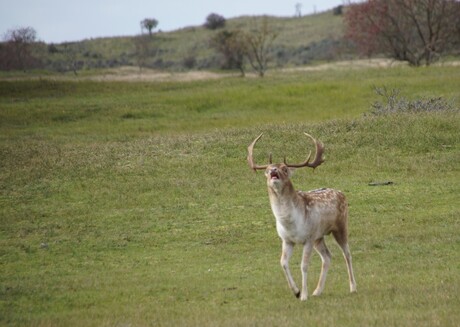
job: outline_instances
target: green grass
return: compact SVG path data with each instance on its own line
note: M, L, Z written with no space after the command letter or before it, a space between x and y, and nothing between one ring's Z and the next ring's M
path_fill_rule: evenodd
M34 81L0 82L0 325L150 326L292 326L296 325L371 326L456 326L459 320L460 246L458 217L460 120L458 113L362 117L374 99L372 84L401 88L406 97L441 96L458 99L460 85L459 68L434 68L412 70L404 68L272 75L263 80L229 78L216 81L173 83L111 83ZM279 264L280 245L269 206L263 175L251 173L245 161L247 145L262 131L266 133L256 148L256 160L263 162L271 150L278 161L286 153L292 161L301 160L307 151L302 131L308 131L326 144L326 163L314 171L300 168L292 179L297 188L304 190L327 186L344 190L350 202L350 242L359 294L349 295L345 263L332 239L327 240L334 257L323 296L299 303L289 291ZM320 260L315 254L309 273L309 291L313 290L319 276ZM291 260L295 280L300 281L300 248ZM393 181L392 186L370 187L369 181Z
M228 127L253 127L273 123L289 123L322 121L330 119L359 117L378 97L373 92L373 86L384 86L401 89L402 93L409 98L440 96L460 102L458 95L459 84L458 67L414 68L359 70L328 70L313 72L273 73L263 79L227 78L196 82L140 83L106 83L82 81L77 82L43 79L36 81L0 82L0 103L2 107L0 114L0 124L5 134L36 133L49 136L55 133L60 135L88 137L123 137L157 134L200 131Z

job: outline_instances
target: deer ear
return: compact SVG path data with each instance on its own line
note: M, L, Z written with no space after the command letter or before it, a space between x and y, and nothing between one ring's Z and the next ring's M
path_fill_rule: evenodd
M287 169L288 173L288 177L290 177L294 175L295 169L296 168L289 168Z

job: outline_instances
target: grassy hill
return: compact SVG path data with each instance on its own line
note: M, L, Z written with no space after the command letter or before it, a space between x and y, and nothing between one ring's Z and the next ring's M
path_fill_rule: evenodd
M460 105L460 67L440 67L372 69L281 73L274 72L263 79L222 78L217 80L151 83L38 80L0 82L0 325L17 326L297 326L306 324L340 326L458 326L460 302L459 184L460 119L458 110L412 114L364 115L378 98L372 90L374 85L400 89L403 95L414 100L441 97L452 100L457 109ZM336 245L328 238L333 258L323 296L301 303L291 295L279 265L280 248L262 174L254 174L245 163L246 147L258 133L266 132L255 151L257 161L264 162L271 151L278 162L286 153L293 162L302 160L310 146L301 132L308 131L326 145L326 162L314 171L299 168L292 179L296 188L305 190L328 186L343 190L350 202L350 244L359 293L349 295L345 265ZM316 254L312 257L308 280L310 291L317 281L321 262ZM299 281L301 252L298 247L291 262L294 278ZM390 181L394 184L374 188L369 182Z
M270 27L276 30L279 34L273 45L272 54L272 65L279 66L300 65L316 60L337 59L344 55L342 44L342 16L333 15L332 11L296 18L267 17ZM147 43L149 54L144 66L152 68L175 70L182 70L190 68L201 69L220 69L220 59L214 50L209 47L210 39L221 30L212 31L202 26L195 26L169 32L156 32ZM138 65L138 58L139 48L136 48L137 37L114 37L93 39L67 44L58 44L48 46L46 57L48 67L54 67L61 70L70 70L75 63L79 68L101 68L114 67L122 65ZM263 17L250 17L246 16L227 20L225 28L229 30L239 29L246 30L253 28ZM186 59L194 59L194 65L187 68Z

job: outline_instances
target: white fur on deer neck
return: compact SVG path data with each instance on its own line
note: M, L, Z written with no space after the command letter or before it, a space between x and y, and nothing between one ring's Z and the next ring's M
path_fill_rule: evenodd
M302 208L298 203L300 199L297 195L289 178L291 173L287 166L283 164L279 164L277 165L271 165L267 168L265 173L267 180L268 193L272 211L276 219L276 226L279 236L283 239L288 239L295 243L299 243L306 238L305 219L305 208Z

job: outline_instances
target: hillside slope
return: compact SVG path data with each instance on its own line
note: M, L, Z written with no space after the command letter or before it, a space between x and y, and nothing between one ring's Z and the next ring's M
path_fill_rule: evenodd
M219 56L209 45L211 38L221 30L212 31L201 26L194 26L170 32L156 32L147 42L141 41L139 37L117 37L92 39L79 42L50 45L46 55L47 67L59 70L71 70L75 67L80 68L103 68L130 65L137 66L142 59L144 67L174 70L193 69L219 69L221 60ZM267 17L270 28L278 33L271 52L271 64L278 66L301 65L316 60L326 60L339 58L343 52L342 41L343 18L329 11L322 13L296 18ZM240 29L249 30L260 24L262 17L244 16L227 20L225 29L230 30ZM140 50L148 53L145 58L141 59L139 55Z

